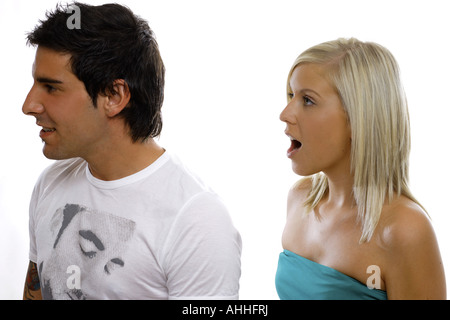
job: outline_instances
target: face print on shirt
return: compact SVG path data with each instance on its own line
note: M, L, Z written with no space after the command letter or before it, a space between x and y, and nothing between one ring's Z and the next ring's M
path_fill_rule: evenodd
M114 286L114 275L126 268L126 262L123 256L134 233L136 223L127 219L74 204L67 204L62 208L58 209L52 219L50 228L54 237L54 241L50 256L43 261L38 262L43 298L48 299L84 299L89 298L89 290L101 290L106 287Z

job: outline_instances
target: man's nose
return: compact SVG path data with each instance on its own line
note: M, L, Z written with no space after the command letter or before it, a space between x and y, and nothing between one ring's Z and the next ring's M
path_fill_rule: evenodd
M39 101L39 98L35 91L34 86L33 86L27 96L23 104L22 108L22 112L27 115L33 115L40 114L44 112L44 107L41 101Z

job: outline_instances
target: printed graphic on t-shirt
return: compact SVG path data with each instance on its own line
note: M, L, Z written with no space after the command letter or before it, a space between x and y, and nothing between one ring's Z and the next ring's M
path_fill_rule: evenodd
M38 266L41 284L41 289L44 299L89 299L89 291L114 285L113 279L116 274L122 272L127 266L124 255L135 230L135 222L130 220L76 204L66 204L65 206L57 210L52 218L50 229L53 243L50 255L42 261L38 261Z

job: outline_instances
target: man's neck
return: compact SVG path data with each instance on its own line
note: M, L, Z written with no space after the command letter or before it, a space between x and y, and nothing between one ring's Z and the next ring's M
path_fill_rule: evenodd
M165 151L162 147L160 147L153 139L149 139L145 142L140 142L124 144L119 144L108 150L101 150L94 156L88 159L84 159L88 162L90 171L93 176L104 181L110 181L120 179L126 177L142 170L150 165L158 159Z

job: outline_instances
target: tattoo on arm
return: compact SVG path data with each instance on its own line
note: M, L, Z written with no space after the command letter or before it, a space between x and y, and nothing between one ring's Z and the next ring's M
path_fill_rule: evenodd
M40 300L42 299L40 282L39 278L36 264L30 261L26 278L23 297L24 300Z

